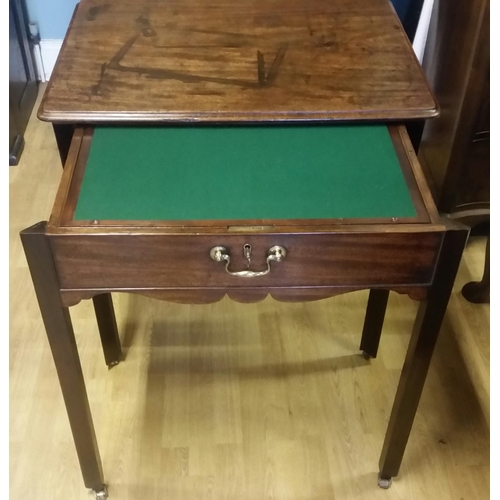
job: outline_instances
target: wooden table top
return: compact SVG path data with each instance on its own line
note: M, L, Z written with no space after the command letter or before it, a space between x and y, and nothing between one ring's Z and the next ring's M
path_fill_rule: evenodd
M437 106L398 19L388 0L170 0L81 0L73 18L39 112L40 119L62 123L88 122L201 121L219 121L400 120L431 117L437 115Z

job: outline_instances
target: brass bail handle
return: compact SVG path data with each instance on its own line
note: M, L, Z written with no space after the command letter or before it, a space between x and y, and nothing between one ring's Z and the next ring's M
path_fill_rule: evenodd
M263 271L250 271L252 246L246 243L243 247L243 253L247 260L247 269L240 271L230 271L229 266L231 261L227 248L220 246L213 247L210 251L210 257L217 262L226 262L225 268L228 273L234 276L246 278L253 278L267 275L271 270L270 262L272 261L281 262L286 256L286 251L284 247L278 246L274 246L269 249L267 253L267 260L266 258L267 269Z

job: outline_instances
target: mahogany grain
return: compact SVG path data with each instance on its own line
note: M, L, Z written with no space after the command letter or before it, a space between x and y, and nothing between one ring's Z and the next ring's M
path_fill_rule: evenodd
M403 120L437 116L437 105L395 12L387 0L337 0L331 3L320 0L222 0L207 2L202 0L150 1L146 4L132 0L82 0L74 15L39 113L40 119L61 123L102 122L176 122L353 120Z
M378 234L362 233L339 233L314 234L178 235L138 234L50 235L50 239L62 288L149 288L222 287L235 288L245 286L269 287L290 286L363 286L367 288L382 283L392 285L416 285L429 284L432 278L434 261L441 242L441 234L437 232L425 233L382 232ZM208 256L212 247L225 246L231 255L230 271L238 271L247 268L242 248L247 243L253 246L251 270L260 271L266 268L265 261L269 248L278 245L285 247L287 254L282 262L272 262L270 274L257 278L234 277L226 272L224 263L215 262Z

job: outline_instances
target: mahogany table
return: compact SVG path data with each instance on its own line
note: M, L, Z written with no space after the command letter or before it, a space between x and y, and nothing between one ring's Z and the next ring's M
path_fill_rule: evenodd
M62 389L85 484L102 500L107 494L83 377L68 309L83 299L93 299L106 362L110 367L122 359L110 292L131 292L183 303L205 303L219 300L225 295L242 302L259 301L269 294L278 300L307 301L361 289L371 289L360 348L367 356L376 356L390 289L421 300L380 459L379 486L388 487L399 468L468 233L464 226L439 218L403 122L437 116L437 107L394 11L386 0L276 0L272 2L249 0L147 2L82 0L75 12L38 116L53 123L64 171L50 220L23 230L21 236Z

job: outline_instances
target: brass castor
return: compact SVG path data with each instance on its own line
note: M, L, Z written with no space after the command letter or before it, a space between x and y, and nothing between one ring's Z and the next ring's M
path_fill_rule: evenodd
M379 474L378 481L378 485L380 488L387 489L391 486L392 482L392 478L382 478Z
M104 500L108 499L108 493L106 485L103 485L103 487L101 490L95 491L97 490L92 490L96 499L97 500Z

